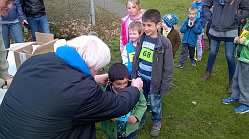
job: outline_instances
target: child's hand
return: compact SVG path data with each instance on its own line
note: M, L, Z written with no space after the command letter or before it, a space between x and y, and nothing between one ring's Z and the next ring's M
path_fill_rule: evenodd
M129 115L128 122L130 124L135 124L137 122L137 118L135 116L131 115L130 117Z
M194 26L194 24L195 20L188 20L188 25L190 28Z

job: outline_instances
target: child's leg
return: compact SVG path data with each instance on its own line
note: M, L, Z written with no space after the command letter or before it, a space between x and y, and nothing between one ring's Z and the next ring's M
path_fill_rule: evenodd
M203 49L202 47L197 47L197 61L201 61L202 57Z
M236 66L236 69L233 77L232 90L232 92L231 97L235 99L239 99L240 93L239 85L238 78L238 72L240 67L240 63L239 60Z
M2 27L2 37L4 44L4 45L6 49L10 47L10 32L9 25L7 24L3 24Z
M203 41L203 34L199 34L201 35L198 35L197 46L197 59L199 62L202 58L203 48L204 47L203 44L204 46Z
M161 95L159 93L155 92L152 93L148 95L150 95L151 108L152 114L152 122L155 123L160 123L161 121L162 112L161 109Z
M10 27L10 31L11 35L15 42L16 43L20 43L24 42L24 39L21 25L19 24L21 23L13 23L15 24L11 24Z
M192 63L195 62L194 56L195 54L195 46L188 45L189 53L189 57Z
M150 91L150 81L149 81L142 79L143 81L143 93L147 102L147 112L149 110L150 112L150 106L151 108L150 103L150 102L148 98L150 97L148 95ZM146 114L145 112L142 118L139 126L141 126L138 128L142 128L144 126L146 118Z
M188 51L188 45L187 44L183 44L181 53L179 59L179 65L184 65L184 63L187 58L189 54L188 53L189 49Z
M161 127L161 119L162 115L161 100L161 95L159 93L155 92L153 93L151 93L150 96L151 107L152 113L152 120L153 124L150 132L150 135L155 137L158 136L159 136Z
M249 79L249 73L248 75L249 68L249 64L241 62L238 62L237 68L238 66L237 73L238 83L240 95L239 96L239 102L241 103L249 106L249 83L248 85Z

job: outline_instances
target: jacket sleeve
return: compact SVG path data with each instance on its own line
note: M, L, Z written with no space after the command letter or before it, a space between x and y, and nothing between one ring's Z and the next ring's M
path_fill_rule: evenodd
M26 17L24 13L22 8L22 4L20 0L15 0L15 4L16 4L17 11L19 18L19 19L22 23L23 20L26 20Z
M182 33L185 33L187 31L188 27L188 19L185 19L180 29L181 34Z
M126 46L125 46L121 54L122 59L122 63L126 65L127 67L128 65L128 56L126 48Z
M162 94L167 93L170 88L170 85L172 81L173 77L173 59L172 46L169 40L167 42L166 38L164 39L163 40L163 45L164 45L163 47L165 48L164 57L163 71L162 80L161 90L160 90Z
M195 23L195 24L192 29L193 30L195 34L201 34L202 32L202 28L201 23L198 19Z
M139 120L137 121L141 121L141 120L147 108L147 102L142 92L140 92L140 95L139 100L135 106L132 112L132 116L133 115Z
M205 21L211 21L212 13L210 10L210 9L213 5L213 0L205 0L207 1L203 2L203 6L202 9L203 13L203 17Z
M179 48L180 46L181 40L179 32L176 30L176 34L175 43L175 48Z
M134 78L132 79L137 78L138 74L137 76L138 65L138 61L140 52L142 47L142 43L143 39L142 40L143 35L140 39L140 41L138 43L135 54L134 59L132 65L132 76L130 77Z
M245 19L249 17L249 1L247 0L241 0L240 5L239 3L239 8L240 12L239 19Z
M107 92L103 92L99 86L93 81L92 82L94 83L91 83L87 84L88 88L88 89L83 91L87 91L88 96L82 97L85 99L83 99L78 111L76 113L74 117L74 123L77 124L87 124L106 120L124 115L131 111L137 102L139 98L139 90L135 87L129 87L125 89L118 94L113 93L108 91ZM82 89L77 90L81 92Z

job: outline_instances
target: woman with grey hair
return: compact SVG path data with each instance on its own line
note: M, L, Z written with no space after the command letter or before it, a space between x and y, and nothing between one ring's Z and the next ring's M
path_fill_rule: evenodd
M99 82L103 82L107 79L107 75L96 76L96 72L110 62L110 51L107 45L96 36L81 36L69 41L60 40L55 44L56 48L56 52L35 56L24 62L17 72L10 87L5 96L0 108L0 138L9 139L25 138L26 139L92 139L96 138L95 132L95 122L101 121L121 116L129 112L134 106L138 100L139 96L139 90L141 90L143 84L141 79L134 79L131 86L125 89L119 94L107 92L103 92L98 84Z

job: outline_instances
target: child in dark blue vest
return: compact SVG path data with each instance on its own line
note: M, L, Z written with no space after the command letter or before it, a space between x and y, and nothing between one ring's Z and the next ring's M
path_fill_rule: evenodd
M135 53L138 42L139 39L142 33L142 26L141 22L137 21L135 21L129 24L128 32L129 36L129 40L127 44L125 46L123 50L121 55L122 57L123 64L125 64L127 66L129 75L131 75L132 70L132 66L133 60Z

